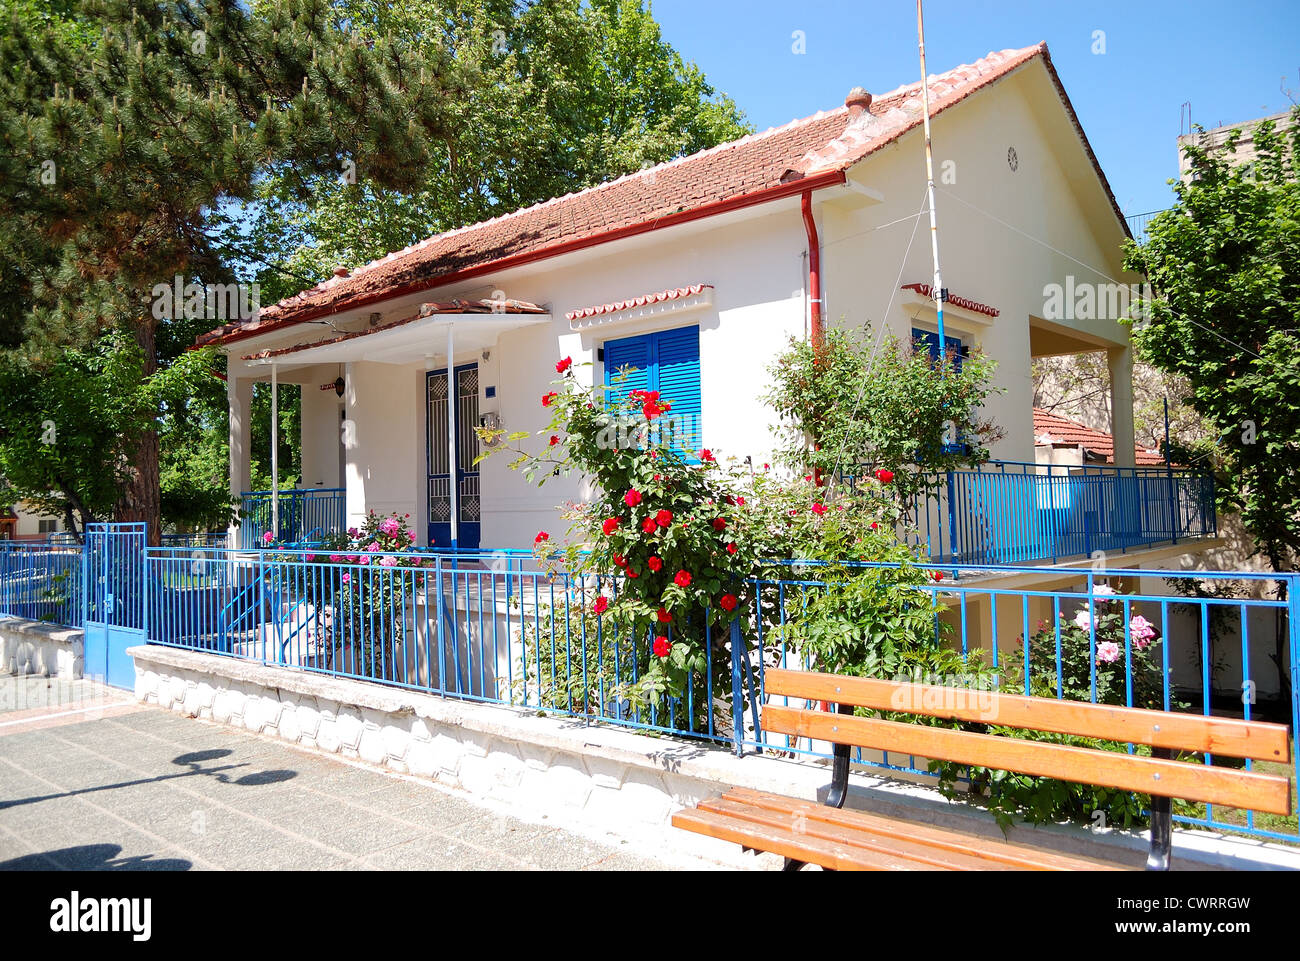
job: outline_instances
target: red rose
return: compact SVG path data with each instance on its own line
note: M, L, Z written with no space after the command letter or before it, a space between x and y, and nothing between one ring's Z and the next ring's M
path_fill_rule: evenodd
M820 516L827 512L827 508L822 503L814 503L811 508L813 513Z
M932 572L933 579L937 582L943 580L944 576L943 572L937 570Z
M663 563L662 559L656 556L651 556L647 562L647 566L654 572L661 570Z
M714 462L715 458L710 449L703 449L701 452L701 460L705 462Z
M647 517L642 521L642 531L647 534L652 534L656 532L657 526L653 518Z
M620 554L615 554L612 559L616 566L622 567L626 566L626 560L624 556Z
M877 480L883 484L889 484L893 479L895 474L891 471L883 468L877 470L875 474Z
M609 517L604 520L602 524L602 531L607 536L611 535L619 526L619 520L615 517Z
M555 446L559 443L559 439L557 435L551 435L549 439L549 446Z
M671 614L664 607L660 607L657 612L656 616L658 621L661 623L671 623L673 618Z
M542 407L549 407L554 400L558 396L558 392L550 392L542 396Z
M674 578L674 582L676 585L684 588L690 586L692 579L692 575L688 572L684 570L679 570Z
M655 520L658 525L666 528L670 526L673 520L673 513L665 509L660 509L655 516Z
M871 529L874 530L878 529L878 525L876 522L872 522L870 526Z
M535 538L535 544L550 540L549 539L549 534L544 531L539 531Z
M725 610L729 612L734 610L738 604L738 600L735 595L727 594L721 597L719 601L720 606Z
M627 576L634 579L639 577L639 572L634 569L628 568L626 571Z
M637 489L630 489L624 496L624 502L629 507L635 507L642 501L642 495Z
M566 357L557 363L555 368L557 373L563 373L571 367L573 362L571 357Z
M673 647L666 636L657 636L654 641L653 650L654 654L661 658L666 658Z
M728 553L733 554L737 553L737 546L733 543L729 543L726 548Z
M594 603L592 609L594 614L602 614L608 607L608 599L602 595L597 598Z
M727 524L726 520L721 517L717 517L712 521L712 525L715 530L720 532L726 528Z
M744 506L746 502L744 497L743 496L735 498L735 503L739 506Z

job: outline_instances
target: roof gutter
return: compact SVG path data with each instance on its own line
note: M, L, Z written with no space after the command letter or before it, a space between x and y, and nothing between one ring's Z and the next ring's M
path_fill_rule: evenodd
M810 196L812 191L843 184L848 179L842 170L831 170L772 186L768 188L683 210L654 219L567 241L563 241L532 251L505 257L448 274L376 292L349 302L343 306L320 307L266 326L234 332L193 347L223 345L268 333L327 316L484 275L533 263L596 246L797 195Z

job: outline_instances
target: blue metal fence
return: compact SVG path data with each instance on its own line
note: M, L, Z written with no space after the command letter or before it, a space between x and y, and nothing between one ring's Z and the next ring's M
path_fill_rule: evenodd
M20 617L65 626L81 626L84 616L83 550L80 545L1 540L0 545L0 616Z
M1134 549L1213 536L1217 531L1214 477L1193 471L1153 467L1130 468L1096 465L1070 466L994 461L972 468L924 475L927 491L909 511L917 540L937 563L1009 565L1106 553L1124 553ZM857 486L852 472L843 479L850 486Z
M262 546L262 538L268 532L273 532L277 541L291 543L314 539L320 535L340 533L345 529L345 492L343 488L281 489L278 496L279 531L273 531L273 496L271 491L254 491L241 493L240 524L238 546L243 549L255 549Z

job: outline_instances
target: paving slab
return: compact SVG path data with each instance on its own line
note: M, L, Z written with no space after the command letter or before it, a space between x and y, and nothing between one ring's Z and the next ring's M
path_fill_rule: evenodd
M212 870L282 869L305 870L552 870L561 869L650 870L683 867L680 857L672 863L606 838L600 840L422 781L335 757L324 756L265 737L129 702L127 695L91 683L0 675L0 870ZM687 867L718 868L713 862L702 860Z

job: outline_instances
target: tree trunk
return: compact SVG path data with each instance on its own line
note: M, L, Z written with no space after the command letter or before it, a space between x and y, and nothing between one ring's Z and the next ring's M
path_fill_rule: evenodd
M115 519L120 522L145 522L147 526L147 543L151 546L160 546L161 524L159 443L156 429L152 426L139 435L128 471L128 481L115 510ZM156 320L147 312L135 325L134 332L136 341L143 353L143 377L150 377L157 371L156 338ZM152 415L156 419L156 410Z

